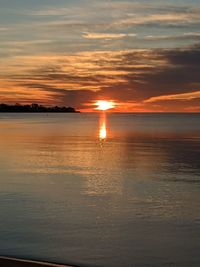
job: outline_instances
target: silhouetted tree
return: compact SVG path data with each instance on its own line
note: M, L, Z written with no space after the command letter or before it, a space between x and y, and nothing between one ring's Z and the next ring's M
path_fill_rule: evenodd
M14 105L10 105L2 103L1 105L0 103L0 112L17 112L15 113L22 112L47 112L64 113L70 113L79 112L74 109L75 108L69 107L61 107L55 106L51 107L47 107L40 105L39 105L36 103L34 103L30 105L22 105L18 103L17 103Z

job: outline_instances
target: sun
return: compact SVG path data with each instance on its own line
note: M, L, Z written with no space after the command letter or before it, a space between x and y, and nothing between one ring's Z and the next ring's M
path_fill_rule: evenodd
M105 111L109 109L111 109L115 107L115 103L113 101L99 100L94 104L98 107L95 109Z

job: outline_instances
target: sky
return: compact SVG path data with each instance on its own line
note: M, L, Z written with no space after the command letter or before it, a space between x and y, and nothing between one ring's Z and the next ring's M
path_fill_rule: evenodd
M0 103L18 103L25 104L36 103L46 105L72 106L82 111L92 111L94 102L98 100L111 100L117 103L115 111L132 112L200 112L200 0L167 0L143 0L137 1L101 0L0 0Z

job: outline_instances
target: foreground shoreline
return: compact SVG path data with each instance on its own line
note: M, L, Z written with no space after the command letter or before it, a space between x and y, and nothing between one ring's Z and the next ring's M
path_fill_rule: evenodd
M3 267L73 267L69 265L67 265L52 263L42 262L38 261L34 261L21 259L6 257L0 257L0 266Z

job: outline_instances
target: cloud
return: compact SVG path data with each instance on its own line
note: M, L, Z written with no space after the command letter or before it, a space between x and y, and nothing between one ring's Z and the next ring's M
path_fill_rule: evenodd
M150 46L145 49L124 49L124 43L128 43L126 37L134 37L134 43L138 37L134 34L123 31L117 31L102 33L102 31L92 31L80 29L78 33L78 26L77 31L72 38L64 39L65 41L61 41L63 37L57 40L58 51L52 52L52 40L55 33L47 32L43 39L37 38L30 40L19 40L13 41L13 48L21 48L22 54L18 56L8 57L0 67L0 75L2 87L4 82L8 82L6 87L7 92L15 92L9 95L9 102L13 98L14 103L18 98L21 102L35 99L38 91L42 101L58 104L68 104L73 105L79 108L84 108L84 103L91 103L94 99L103 98L113 99L121 103L125 103L135 109L145 110L164 109L159 103L158 98L164 103L171 100L167 96L182 95L195 103L195 98L189 98L191 92L195 92L199 90L200 80L199 72L200 58L200 45L187 46L178 48L172 48L156 49ZM170 40L181 38L188 39L193 38L198 42L199 32L191 32L174 35L151 35L141 37L144 38L154 39L156 43L159 39ZM102 40L102 44L105 39L112 39L109 43L120 46L112 46L109 50L107 46L98 46L94 43L94 48L92 47L93 39ZM75 52L69 48L75 46L75 39L77 42L76 47L79 51L83 48L84 52ZM168 21L173 17L167 16L163 16L158 18ZM174 109L170 103L166 104L166 110ZM35 46L43 46L43 50L39 53ZM180 104L182 109L189 108L185 102L184 106ZM55 26L54 31L58 30L54 19L52 22ZM4 90L3 94L5 101L7 95ZM74 29L68 33L71 38ZM23 56L25 50L31 53ZM22 94L16 93L16 88L22 92ZM9 44L10 41L4 42L5 46ZM25 49L32 46L31 50ZM180 102L177 97L176 102ZM142 21L147 18L141 18ZM47 24L52 21L46 21Z
M0 32L4 32L8 30L8 28L4 27L0 27Z
M155 10L155 14L148 14L148 13L144 16L139 15L134 13L129 16L118 21L114 22L113 26L118 27L128 27L136 25L147 25L145 26L152 25L156 25L159 27L161 23L167 26L168 25L181 25L187 23L187 24L194 23L200 23L199 13L197 10L193 9L192 8L191 12L186 11L180 12L160 13L160 14L156 12L156 8Z
M2 25L0 29L1 35L1 42L0 53L3 63L0 67L0 96L3 101L31 102L37 100L41 103L74 105L79 108L84 108L85 103L91 103L96 99L104 98L116 100L120 105L132 110L164 110L162 111L196 109L199 99L194 97L195 92L199 92L200 80L199 71L200 61L199 28L200 24L199 5L192 5L192 1L182 4L175 1L166 3L158 1L127 1L85 0L83 1L49 1L52 3L34 1L30 9L30 3L26 2L23 7L14 3L15 8L6 7L8 0L0 11Z
M21 41L23 40L17 41L5 41L1 43L2 47L3 45L9 47L7 46L20 47L26 47L34 45L39 45L48 44L52 43L52 40L43 40L39 39L41 40L27 40Z
M1 88L0 92L0 96L1 102L12 103L20 102L21 103L30 103L37 102L43 104L52 104L52 106L55 102L55 98L59 96L59 92L55 92L50 90L45 91L38 88L36 90L32 88L27 89L27 88L22 85L18 84L14 81L5 81L0 79Z
M133 49L138 48L174 48L192 44L199 41L199 37L198 33L200 24L199 11L199 5L195 6L191 3L182 4L157 2L153 1L113 1L86 0L82 1L61 1L47 3L35 1L32 5L32 8L26 8L31 4L26 2L23 7L14 3L12 4L16 8L10 8L10 5L2 7L0 11L0 16L5 13L1 20L3 21L2 25L0 29L1 35L1 40L0 55L6 57L21 55L60 53L77 53L83 51L97 51L108 50L112 51Z
M172 100L186 100L188 101L192 99L200 99L200 91L195 91L197 92L192 92L180 94L166 95L159 96L155 97L151 97L150 99L143 101L146 103L150 103L159 101Z
M54 7L55 8L51 7L53 8L46 7L44 10L44 8L39 10L32 11L28 14L35 16L62 16L67 15L71 13L71 9L69 8L62 7L58 8Z
M134 37L137 35L135 34L130 34L126 33L128 34L120 33L84 33L82 36L87 39L118 39L128 37Z
M148 35L143 37L143 40L152 41L168 41L179 40L186 41L184 40L190 41L195 40L199 41L200 39L200 32L190 32L186 33L173 35Z

